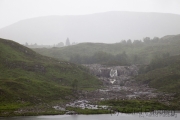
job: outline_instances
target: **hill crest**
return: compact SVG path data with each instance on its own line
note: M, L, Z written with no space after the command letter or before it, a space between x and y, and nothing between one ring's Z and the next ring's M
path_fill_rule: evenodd
M65 41L68 36L71 42L99 42L112 43L121 41L123 39L141 39L145 37L161 37L168 34L179 34L178 31L180 31L180 27L179 23L180 19L180 15L164 13L151 13L129 12L121 12L115 11L117 12L111 12L92 14L88 15L68 16L47 16L29 19L20 21L14 24L1 29L0 30L0 37L11 39L15 40L23 44L26 42L30 43L45 44L50 44L50 45Z

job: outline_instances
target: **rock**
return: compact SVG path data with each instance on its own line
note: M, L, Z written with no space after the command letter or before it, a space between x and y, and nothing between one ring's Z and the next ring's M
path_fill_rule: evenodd
M91 74L92 74L98 77L103 81L104 85L108 83L109 82L111 84L120 84L121 82L122 81L130 79L130 77L137 75L138 75L138 67L134 65L130 66L113 66L109 67L98 64L90 64L86 65L83 65L89 68Z

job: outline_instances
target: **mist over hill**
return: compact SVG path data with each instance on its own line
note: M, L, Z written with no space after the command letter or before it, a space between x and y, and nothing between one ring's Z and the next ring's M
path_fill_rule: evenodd
M96 63L116 65L141 64L149 64L154 57L168 55L172 56L177 55L179 55L180 51L179 45L180 43L180 34L176 35L167 35L161 38L149 39L151 38L147 37L142 41L138 40L130 41L131 40L125 41L125 40L121 42L113 44L97 43L82 43L65 47L42 48L33 48L33 50L43 55L55 58L60 60L64 60L80 64L89 64Z
M48 44L52 45L61 42L65 42L66 38L69 37L71 42L101 42L110 43L119 42L123 39L130 39L134 40L137 39L141 39L148 36L152 38L156 36L157 37L161 37L168 34L179 34L180 29L180 25L179 23L180 19L180 15L165 13L152 13L130 12L104 12L106 13L101 13L85 15L69 16L47 16L28 19L20 21L4 28L0 29L0 37L3 38L12 39L18 42L23 44L26 42L31 43L44 44Z

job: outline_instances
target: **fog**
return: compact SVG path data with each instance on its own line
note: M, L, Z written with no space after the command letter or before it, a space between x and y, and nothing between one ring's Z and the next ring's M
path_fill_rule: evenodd
M18 119L55 119L59 118L71 120L90 119L105 120L110 119L119 119L118 114L123 119L134 118L158 120L173 118L177 118L179 114L175 114L176 110L180 110L180 26L180 0L0 0L0 100L0 118L9 120ZM22 117L30 115L32 117Z
M175 34L179 34L180 29L180 25L179 23L180 19L180 15L167 14L153 13L148 13L126 12L105 12L107 13L92 14L88 15L68 16L51 16L41 17L24 20L4 28L0 30L0 37L11 39L19 42L23 44L26 42L34 44L34 43L41 44L50 44L48 45L56 44L60 42L64 42L68 36L71 42L94 42L115 43L125 39L126 40L130 39L133 40L137 39L140 40L145 37L161 37L167 35Z
M0 17L4 19L0 19L0 37L3 38L12 39L18 42L23 44L26 42L34 44L34 43L41 44L50 44L48 45L56 44L60 42L64 42L69 36L70 41L78 43L83 42L97 42L114 43L119 42L124 39L126 40L129 39L135 40L136 39L142 39L145 37L160 37L171 34L179 34L178 31L180 31L179 18L180 11L179 4L180 6L180 1L176 0L133 0L97 0L99 1L91 0L44 0L18 0L14 1L10 0L0 0ZM129 11L127 12L121 12L123 11Z

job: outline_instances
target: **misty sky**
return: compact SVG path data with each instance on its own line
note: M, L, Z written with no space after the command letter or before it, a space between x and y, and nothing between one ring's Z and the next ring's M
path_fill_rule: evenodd
M180 14L180 0L0 0L0 28L4 27L20 20L41 16L54 15L78 15L95 13L111 11L127 11L148 12L158 12L169 13Z

